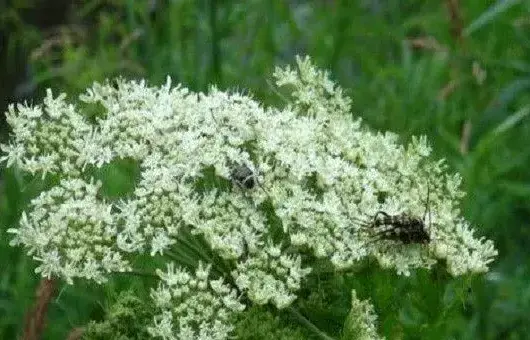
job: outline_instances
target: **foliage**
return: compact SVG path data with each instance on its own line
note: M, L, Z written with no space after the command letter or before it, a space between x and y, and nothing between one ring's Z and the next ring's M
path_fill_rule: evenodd
M88 324L83 332L83 340L105 340L109 339L124 340L136 340L147 339L149 336L145 327L152 319L154 315L148 304L143 301L132 291L127 291L120 294L114 304L110 306L103 320L98 322L92 321Z
M234 333L235 338L243 340L265 340L269 339L288 340L300 340L307 339L307 335L295 324L287 322L292 320L281 318L277 314L270 311L263 307L255 306L245 313L236 325Z
M342 86L351 88L355 110L372 128L397 132L405 142L411 135L428 134L436 156L447 158L449 164L462 174L467 196L462 205L463 214L495 241L501 255L492 272L482 279L456 283L420 272L405 280L385 272L361 269L353 283L361 300L370 297L380 317L384 335L391 338L417 338L428 326L438 331L428 334L432 339L449 337L467 339L525 338L529 332L524 321L530 310L530 299L525 287L530 278L528 235L530 189L528 176L530 127L527 120L528 90L530 83L530 40L528 27L529 5L523 1L499 1L495 3L476 0L460 2L461 38L454 34L454 23L445 4L457 2L408 1L324 1L315 3L248 1L239 3L212 1L205 2L181 1L168 2L90 1L79 7L73 7L65 25L43 32L24 22L23 11L30 1L17 1L2 19L2 28L16 26L17 41L33 51L27 67L28 76L19 88L36 90L30 97L43 96L45 87L62 88L76 95L92 82L119 74L147 78L153 83L162 83L167 74L197 90L204 90L208 83L215 81L223 88L248 88L259 98L269 102L278 101L263 78L277 62L291 62L295 53L309 53L322 68L329 68ZM41 182L6 169L2 176L0 203L0 222L4 231L0 232L0 268L7 268L0 274L0 338L13 339L22 326L24 312L33 297L36 280L31 270L36 266L16 249L8 247L7 227L15 226L22 210L43 186ZM104 294L79 287L66 289L53 304L46 338L62 340L72 327L86 324L89 319L101 317L101 308L94 302ZM107 192L126 191L129 166L114 165L101 172ZM374 293L362 292L357 281L374 284ZM385 317L387 307L399 318ZM445 314L445 323L435 322L441 314Z

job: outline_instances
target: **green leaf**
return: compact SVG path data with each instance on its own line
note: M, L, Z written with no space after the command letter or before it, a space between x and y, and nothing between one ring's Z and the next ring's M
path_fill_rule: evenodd
M526 106L509 116L493 130L493 135L497 136L506 132L512 128L519 122L527 116L530 112L530 106Z
M489 24L497 17L506 11L513 6L519 4L521 0L507 0L503 1L498 1L493 5L491 6L469 25L464 29L463 34L465 36L469 36L474 32Z
M495 122L499 121L506 112L507 107L522 93L530 88L530 78L520 78L513 81L501 90L499 94L492 104L486 109L478 123L477 123L472 136L472 140L474 140L485 133L485 131L496 131L494 130L490 130L491 125ZM499 126L511 118L509 117L504 119L503 123L501 123L496 128L501 128ZM496 137L498 133L491 134L491 132L486 135ZM490 137L482 137L483 139Z
M500 183L501 187L512 195L517 196L522 198L526 198L530 197L530 184L525 182L505 181L504 181Z

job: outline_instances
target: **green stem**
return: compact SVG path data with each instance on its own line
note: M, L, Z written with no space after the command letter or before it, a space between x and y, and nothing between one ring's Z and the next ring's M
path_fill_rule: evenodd
M148 272L138 271L127 271L121 272L113 271L112 274L119 275L131 275L143 277L158 278L158 277L156 274Z
M206 254L203 250L197 243L197 239L196 241L193 236L188 232L182 232L183 236L177 237L178 240L182 242L185 246L208 263L212 262L212 261L211 257Z
M205 240L199 236L197 237L190 233L190 231L186 231L182 233L184 236L178 240L180 240L196 253L205 261L212 264L213 268L220 274L225 274L230 276L231 270L230 266L226 262L226 261L215 253L211 249Z
M223 272L229 276L231 272L231 268L225 260L220 256L213 251L204 238L205 237L203 237L195 239L200 249L206 249L206 253L208 254L208 257L212 259L220 270L222 272Z
M306 318L295 308L291 306L287 308L287 310L292 316L296 318L298 322L302 324L310 330L321 339L326 340L337 340L334 338L329 336L322 331L310 321Z
M225 272L214 260L213 258L203 251L201 251L199 246L191 240L194 236L188 235L188 237L184 236L176 237L180 243L181 247L173 247L172 249L179 254L174 254L168 251L168 255L173 257L176 261L183 262L189 269L195 269L199 261L212 265L212 270L220 276L224 276ZM178 256L182 257L182 261Z
M197 267L197 261L193 259L187 254L177 249L174 249L176 253L176 254L172 252L168 251L166 251L166 253L171 259L179 264L183 265L186 267L190 269Z
M196 247L193 244L189 239L183 237L179 237L178 239L182 244L185 247L191 252L193 257L197 258L207 264L211 264L214 265L214 262L212 258L202 251L201 251Z
M211 54L212 76L214 82L220 85L221 79L221 61L220 34L218 26L218 20L217 16L218 12L218 5L217 0L210 0L209 5L209 21L211 32Z

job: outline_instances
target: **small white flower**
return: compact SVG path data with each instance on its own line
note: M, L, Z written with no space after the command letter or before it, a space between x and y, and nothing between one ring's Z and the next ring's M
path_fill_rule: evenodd
M373 340L380 340L384 339L377 334L376 321L377 323L377 317L375 313L374 308L367 300L359 300L356 293L353 289L352 294L352 305L345 324L344 335L344 339Z
M153 290L151 294L157 308L161 309L162 313L155 317L154 325L148 328L151 334L163 338L173 336L177 339L192 339L219 340L228 339L234 327L229 323L234 315L243 311L245 307L238 299L235 289L224 283L222 279L210 280L210 266L204 266L200 264L195 273L191 274L171 263L167 266L167 273L159 270L157 272L161 280L158 288ZM177 325L171 323L173 319L179 320ZM201 289L197 289L197 285L206 284Z
M44 276L56 275L64 278L71 283L73 278L80 277L101 282L106 281L105 274L110 272L130 270L129 262L123 258L116 244L116 230L114 226L115 220L108 205L96 198L100 184L87 183L81 180L62 180L60 185L42 193L36 198L31 201L28 211L24 212L21 219L19 228L8 230L15 235L12 244L24 244L29 252L40 264L37 270Z
M415 138L407 145L402 145L394 133L375 133L363 126L361 120L351 116L351 99L307 58L297 58L297 68L276 68L275 84L286 89L289 103L284 107L265 107L248 95L224 92L212 87L208 93L194 93L180 86L172 87L170 79L161 87L150 87L143 81L118 81L116 86L95 83L81 98L83 108L68 103L64 94L54 97L49 90L42 105L10 105L6 117L12 129L11 141L1 147L1 160L26 172L42 176L53 174L62 179L59 184L40 194L22 214L18 227L8 229L14 235L10 245L22 245L39 263L37 270L44 276L58 275L69 282L78 277L103 282L109 273L132 270L130 262L145 253L161 257L184 245L189 251L187 265L200 258L220 258L229 265L215 271L222 277L210 280L210 265L200 266L194 274L172 265L164 272L159 272L161 286L153 292L153 299L161 311L150 330L152 335L166 339L225 339L231 332L231 316L245 308L236 297L236 288L256 304L271 303L281 309L293 303L311 269L302 260L302 255L329 260L335 269L346 269L368 256L374 256L380 265L406 275L416 268L429 268L438 261L444 261L451 275L486 271L497 254L491 241L475 237L472 228L462 219L458 206L463 195L460 175L448 174L445 162L429 160L431 149L425 137ZM124 159L136 163L140 174L132 193L118 202L105 202L91 178L94 169ZM408 244L383 237L378 240L370 231L376 213L381 211L391 216L415 218L429 236L429 243ZM250 187L238 185L233 177L234 169L245 166L253 173ZM86 106L99 114L89 123L82 111ZM230 275L237 288L222 283Z

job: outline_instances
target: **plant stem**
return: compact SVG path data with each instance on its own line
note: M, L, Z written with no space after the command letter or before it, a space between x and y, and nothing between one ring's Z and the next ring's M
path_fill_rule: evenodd
M134 271L128 271L120 272L116 271L112 272L112 274L117 275L132 275L136 276L145 277L158 278L158 276L156 274L148 272L138 271Z
M304 325L305 326L309 329L321 339L326 340L336 340L336 339L326 334L322 331L309 320L302 315L297 309L291 306L287 308L288 312L297 319L297 321Z
M82 339L85 329L84 327L77 327L73 329L72 329L68 335L67 339L65 340L78 340Z
M203 263L212 265L212 270L215 271L218 275L223 276L224 271L218 267L216 263L212 259L201 254L186 246L186 249L174 247L172 249L174 253L166 250L165 252L171 259L187 268L192 271L197 268L198 263L202 261Z
M193 252L193 255L197 256L207 263L211 264L213 269L219 273L217 274L225 274L230 276L231 270L229 265L225 261L225 260L213 252L205 240L195 236L191 234L189 230L185 231L183 230L181 234L182 236L177 239L184 244L187 248Z
M37 340L42 338L42 334L45 328L45 325L49 304L55 293L56 279L50 279L42 278L37 289L36 296L36 300L33 307L26 314L25 326L22 337L23 340Z
M171 259L179 264L191 269L196 267L198 261L191 258L186 254L181 252L180 253L178 249L174 249L176 253L176 254L172 252L168 251L165 251L169 258L171 258Z
M181 237L177 237L178 240L182 242L185 246L193 252L194 252L194 255L198 255L201 258L207 263L212 262L212 259L197 245L196 241L191 234L183 232Z

